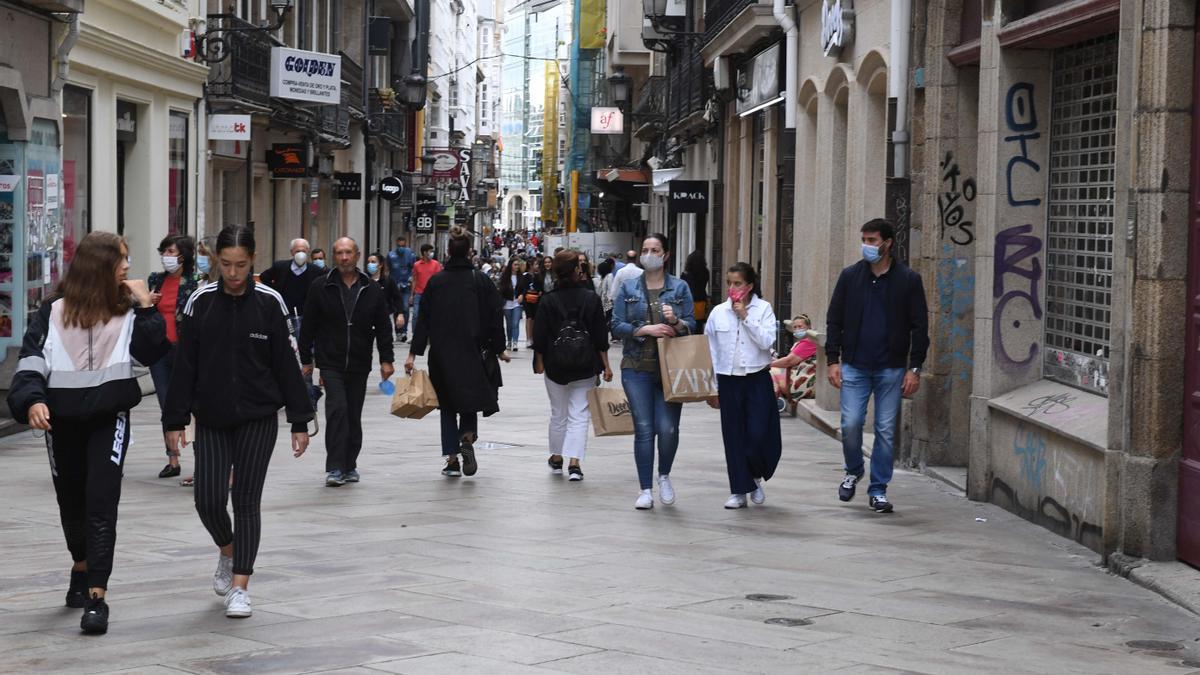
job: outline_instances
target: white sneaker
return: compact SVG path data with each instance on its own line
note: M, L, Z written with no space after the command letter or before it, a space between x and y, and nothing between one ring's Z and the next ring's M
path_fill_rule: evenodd
M745 495L737 494L733 494L724 504L724 509L735 509L746 508L747 502Z
M241 618L250 617L252 613L251 603L248 591L239 587L233 587L225 597L224 602L226 609L225 616L233 618Z
M233 574L232 570L233 562L232 558L224 555L220 553L217 567L213 577L213 589L216 594L223 597L227 595L231 590L233 579Z
M668 475L659 475L659 497L662 504L667 505L673 505L675 501L675 491Z
M647 489L641 491L635 503L635 509L642 510L652 509L654 504L651 490Z
M757 488L750 494L750 499L754 504L759 505L764 504L766 498L761 479L756 479Z

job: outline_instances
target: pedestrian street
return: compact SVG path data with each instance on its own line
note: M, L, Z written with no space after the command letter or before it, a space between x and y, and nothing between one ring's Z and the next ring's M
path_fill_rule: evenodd
M1200 667L1200 619L1147 590L1100 569L1097 554L990 504L971 502L947 484L899 469L890 490L896 513L875 514L861 495L846 505L835 497L842 471L840 445L796 418L783 418L784 455L763 506L725 510L728 487L717 412L702 404L686 404L673 476L678 496L675 505L634 511L637 484L630 436L591 438L581 483L551 474L546 464L546 392L524 348L505 367L499 415L480 419L479 473L471 478L442 477L436 412L419 421L393 418L373 373L365 409L361 483L325 488L323 435L297 460L280 433L264 492L262 545L251 584L256 612L248 619L229 619L210 587L215 549L194 511L191 490L156 475L164 460L155 398L148 395L133 413L133 443L126 463L114 569L108 593L113 619L105 637L80 634L79 611L62 606L70 559L63 541L43 441L26 432L0 439L0 672L273 673L420 673L1041 672L1184 673ZM195 465L188 450L182 459L185 475Z

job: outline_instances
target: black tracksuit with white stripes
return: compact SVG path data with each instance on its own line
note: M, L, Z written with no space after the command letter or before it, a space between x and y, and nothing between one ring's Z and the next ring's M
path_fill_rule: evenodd
M278 410L284 406L293 432L303 432L314 414L287 321L287 309L281 296L271 288L250 281L244 294L235 296L225 292L223 280L194 293L184 309L174 369L163 416L164 427L169 430L184 430L192 414L196 419L194 495L198 515L218 547L233 543L233 573L251 575L261 535L260 500L269 462L278 434ZM231 522L226 505L230 495L229 480L231 468L235 477L232 495L234 518Z

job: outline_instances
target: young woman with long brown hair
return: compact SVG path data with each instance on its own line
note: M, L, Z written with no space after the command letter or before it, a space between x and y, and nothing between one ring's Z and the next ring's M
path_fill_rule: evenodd
M107 582L112 568L123 465L130 442L129 412L142 398L133 367L152 365L169 350L163 318L154 307L145 280L128 280L128 247L122 237L108 232L91 232L80 243L70 267L52 298L31 317L7 400L16 420L46 432L53 481L66 542L74 562L66 603L68 607L85 608L80 627L85 633L102 634L107 631L109 610L105 600Z

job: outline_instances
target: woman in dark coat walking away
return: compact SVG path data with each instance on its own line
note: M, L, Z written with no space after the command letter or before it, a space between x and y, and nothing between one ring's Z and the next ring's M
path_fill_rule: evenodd
M455 226L450 231L448 247L449 259L444 270L431 278L422 297L410 352L405 364L405 373L412 374L416 356L424 354L426 347L430 346L429 371L440 407L442 452L447 461L441 473L447 476L473 475L477 468L473 445L477 438L477 414L482 413L486 417L498 412L498 388L502 386L498 360L510 361L504 332L501 297L492 281L484 274L474 269L469 258L470 238L465 229Z

